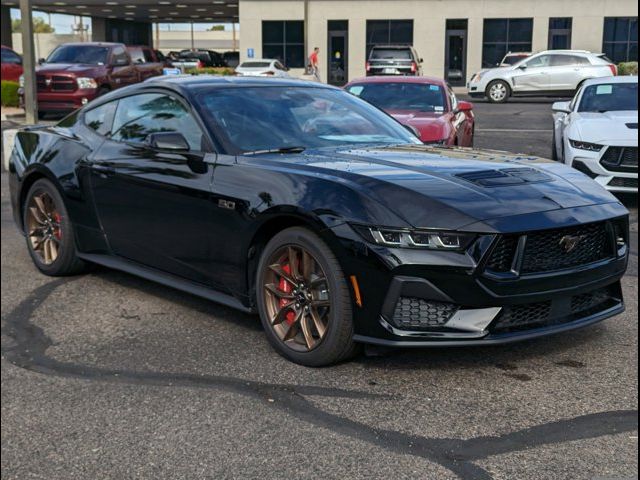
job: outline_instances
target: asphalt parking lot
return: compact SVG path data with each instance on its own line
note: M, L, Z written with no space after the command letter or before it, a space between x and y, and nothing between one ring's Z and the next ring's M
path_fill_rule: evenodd
M55 279L37 273L11 217L7 179L3 172L1 201L2 427L2 479L119 479L130 478L211 479L290 478L355 479L387 478L428 479L618 479L637 478L637 392L638 316L637 200L623 197L632 212L633 243L630 269L623 281L627 305L626 313L591 328L556 337L503 347L378 352L332 368L309 369L287 362L269 347L256 318L119 272L99 269L85 276ZM549 156L551 136L550 101L516 101L503 105L475 104L478 121L476 146Z

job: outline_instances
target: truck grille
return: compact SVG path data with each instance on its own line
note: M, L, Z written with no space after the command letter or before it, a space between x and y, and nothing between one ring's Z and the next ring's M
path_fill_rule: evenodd
M37 90L40 92L71 92L77 90L77 84L74 77L58 75L36 75Z
M610 233L606 222L601 222L573 227L526 233L526 240L519 273L526 274L547 272L577 267L613 257L614 251ZM492 252L487 263L486 270L498 273L505 273L510 271L516 257L518 242L522 235L507 235L501 237ZM569 248L567 242L577 240L577 244L573 248Z
M626 172L638 170L638 147L608 147L601 159L600 162L603 167L610 171Z
M490 331L496 333L502 333L562 324L582 319L606 310L622 303L619 284L609 286L586 293L542 302L518 305L504 307L501 313L490 327Z
M397 302L393 316L393 322L396 327L406 329L423 329L444 326L448 321L458 310L458 306L449 303L429 301L423 299L412 297L400 297Z

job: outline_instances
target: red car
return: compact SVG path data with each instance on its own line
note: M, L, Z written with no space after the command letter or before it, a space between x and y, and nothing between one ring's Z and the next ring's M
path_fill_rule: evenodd
M2 80L18 82L20 76L23 72L22 59L18 54L8 47L2 45L0 49L1 53L1 78Z
M458 100L452 90L444 80L430 77L400 77L377 76L356 79L346 85L346 90L383 110L401 123L413 127L417 132L424 143L469 147L473 146L475 120L473 112L473 103Z

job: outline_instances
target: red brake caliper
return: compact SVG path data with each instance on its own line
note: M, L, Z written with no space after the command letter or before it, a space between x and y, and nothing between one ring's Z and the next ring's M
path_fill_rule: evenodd
M53 232L54 236L59 240L60 240L62 236L61 225L61 216L58 212L54 213L54 220L58 226Z
M286 293L291 293L292 289L292 285L283 277L281 277L279 283L278 288L282 291ZM288 309L290 310L286 313L285 320L289 325L293 324L295 319L295 313L292 309ZM290 274L291 270L289 264L287 264L282 267L282 269L285 273ZM281 308L289 302L289 301L283 298L284 299L280 299L280 306Z

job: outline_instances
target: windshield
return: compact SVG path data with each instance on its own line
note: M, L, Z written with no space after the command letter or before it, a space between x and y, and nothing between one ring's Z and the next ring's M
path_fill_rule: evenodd
M508 55L502 60L502 64L509 65L514 65L529 57L526 55Z
M403 49L393 48L389 49L379 48L373 48L370 55L370 59L392 59L411 60L412 58L411 52L409 48Z
M446 103L445 94L443 88L438 85L413 83L392 82L388 83L375 83L355 84L348 87L349 92L384 110L405 110L425 112L434 112L441 113L446 110Z
M242 68L267 68L270 66L270 62L244 62L239 66Z
M580 101L579 112L595 112L618 111L638 111L638 83L611 83L605 84L594 85L586 87Z
M235 154L257 150L269 150L294 147L313 148L362 144L397 144L420 143L418 139L401 125L379 110L343 91L323 88L268 86L264 87L208 88L198 94L196 103L206 121L218 134L219 139L230 153Z
M47 63L64 63L87 64L106 64L108 59L109 47L99 46L75 45L64 45L55 49L50 55L47 60Z

